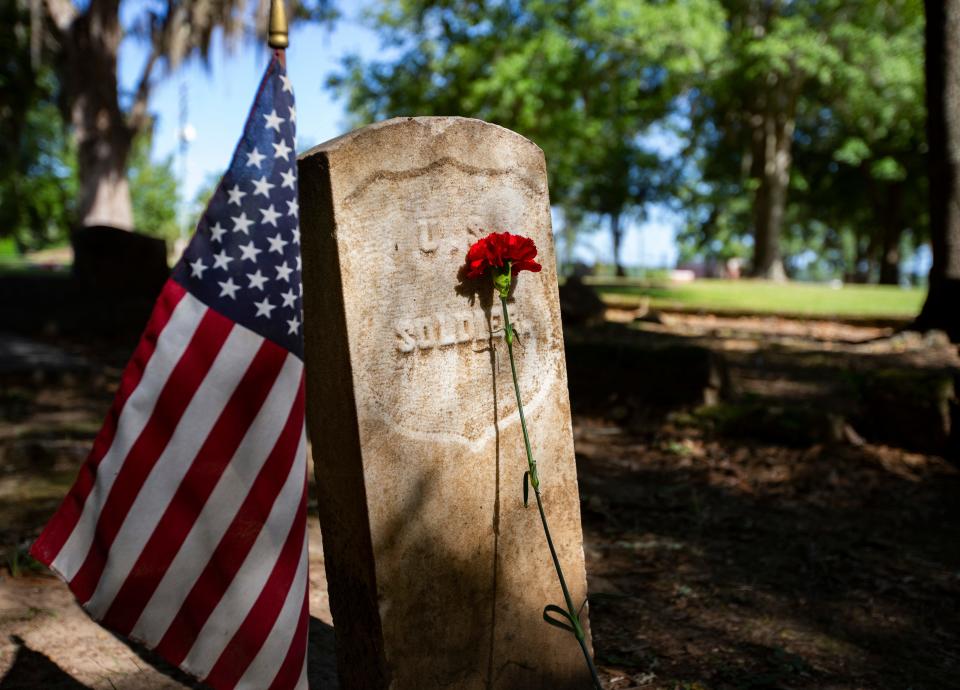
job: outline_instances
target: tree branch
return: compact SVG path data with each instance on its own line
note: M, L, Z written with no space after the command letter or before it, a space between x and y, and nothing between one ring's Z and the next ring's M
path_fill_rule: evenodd
M128 117L129 125L135 132L139 132L147 123L148 119L147 107L152 86L151 78L154 67L159 57L159 47L154 43L142 71Z
M79 13L71 0L44 0L46 7L55 27L62 33L67 32Z
M106 25L119 18L119 6L120 0L90 0L87 10L89 16L98 18Z
M148 123L148 102L152 86L151 77L156 64L162 55L169 49L171 29L178 17L178 8L175 0L167 0L167 10L158 23L156 15L151 18L149 29L150 52L144 65L138 84L128 118L130 127L137 133Z

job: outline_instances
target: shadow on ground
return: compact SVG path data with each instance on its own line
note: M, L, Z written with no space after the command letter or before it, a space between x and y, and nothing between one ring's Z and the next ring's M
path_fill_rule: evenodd
M787 339L765 321L749 333L730 324L705 326L688 323L644 325L658 332L627 334L651 345L643 369L631 368L639 358L628 350L596 357L602 368L621 367L598 378L589 370L575 382L577 361L567 352L574 398L576 443L595 649L609 690L642 687L651 690L947 690L960 684L960 471L941 457L892 444L880 414L925 423L926 410L950 420L949 408L913 404L929 392L927 374L953 379L949 346L892 338L888 344L843 342L820 330ZM51 379L22 374L0 393L0 547L29 542L67 486L106 409L121 361L100 381L104 351L89 348L94 373L67 373ZM12 666L0 680L0 688L84 688L51 659L19 641ZM312 688L336 688L332 628L311 618L309 675ZM679 346L682 372L670 372L663 350ZM696 409L711 400L702 391L717 393L719 404ZM666 399L657 414L650 413L657 395ZM624 391L611 390L605 381L623 382ZM608 331L600 339L622 346ZM691 399L673 400L679 388ZM671 386L668 397L655 390Z
M30 648L21 638L14 636L10 639L15 644L17 649L13 664L0 680L0 690L34 690L41 688L52 690L89 690L88 686L81 683L64 671L47 656Z
M801 449L731 442L667 424L649 436L624 432L597 420L580 419L577 425L579 466L590 579L591 615L597 652L612 678L624 677L623 687L673 688L675 683L701 683L682 687L720 689L732 688L937 689L957 687L960 668L960 476L945 461L882 447L812 447Z
M606 327L568 337L577 453L596 651L612 688L727 690L770 688L850 690L938 690L960 686L960 472L943 457L929 453L931 447L951 450L946 434L955 418L957 350L942 340L888 331L886 339L834 324L800 324L769 318L747 320L667 317L659 322ZM622 379L631 379L630 361L644 351L663 369L651 381L683 380L691 395L683 406L654 405L662 396L637 385L576 396L577 352L589 354L597 342L603 348L616 347ZM672 351L691 362L689 348L702 348L710 365L670 367ZM715 401L696 393L718 380L723 384Z
M89 690L89 686L82 683L65 671L46 655L30 648L23 639L12 635L11 640L16 646L14 661L8 670L0 679L0 690ZM334 631L332 627L316 618L310 617L308 676L310 690L337 690ZM144 662L160 673L181 686L198 690L207 690L207 686L167 663L144 647L119 638ZM126 677L124 688L135 688L137 683L135 677Z

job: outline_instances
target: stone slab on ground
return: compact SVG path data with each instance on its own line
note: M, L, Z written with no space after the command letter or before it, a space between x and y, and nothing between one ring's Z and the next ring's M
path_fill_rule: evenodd
M58 373L76 373L89 371L91 364L85 359L67 352L60 348L21 336L0 332L0 375L10 375Z
M643 410L646 414L663 413L676 408L714 404L729 393L729 383L723 359L705 347L682 343L664 343L637 337L621 328L613 328L592 333L588 330L568 330L566 347L570 392L578 411L603 409L618 405L629 405Z

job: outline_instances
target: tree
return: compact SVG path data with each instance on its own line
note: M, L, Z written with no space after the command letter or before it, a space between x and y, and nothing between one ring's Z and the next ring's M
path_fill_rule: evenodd
M331 87L347 97L347 105L357 124L396 115L468 115L499 123L534 140L546 153L553 201L583 223L605 223L609 226L618 273L624 272L619 254L622 235L628 218L641 214L646 203L668 195L674 176L643 134L671 112L691 75L702 72L721 50L723 16L715 0L640 2L633 0L596 0L580 3L560 3L538 0L516 2L461 0L392 0L372 19L392 57L365 63L355 56L344 62L344 71L330 80Z
M55 71L31 53L29 15L17 2L6 6L2 18L10 29L0 46L0 58L5 66L5 76L0 85L0 162L0 236L12 237L19 251L24 252L66 242L74 217L73 213L78 184L77 155L56 102L61 90ZM169 239L176 235L177 182L170 159L157 163L151 162L152 122L150 118L145 129L132 141L129 172L133 217L138 227L148 234Z
M799 3L786 0L724 0L729 30L724 58L713 73L705 74L698 97L694 102L693 120L700 144L708 151L705 167L707 184L731 187L719 177L735 176L752 195L750 226L753 240L752 273L759 277L782 280L785 276L780 244L783 232L791 174L794 137L797 118L811 83L827 77L840 58L833 46L823 39L838 15L837 0L817 0Z
M929 292L923 308L914 325L921 330L944 329L954 342L960 341L960 223L960 83L960 0L925 0L926 23L925 36L925 60L929 180L930 230L933 259L929 280Z
M783 241L808 236L815 226L832 231L836 239L859 211L865 197L884 207L874 214L886 227L885 234L868 232L870 262L887 256L883 278L894 281L898 247L911 203L899 199L909 171L918 167L916 154L922 147L917 134L919 73L918 33L921 19L918 0L871 0L851 4L842 0L724 0L729 30L724 58L703 78L691 101L691 118L700 177L693 196L702 208L695 214L700 220L728 218L735 210L739 217L726 225L751 227L754 276L778 279L785 276ZM842 201L829 187L844 166L856 167L861 184L859 190ZM823 200L821 194L847 208L843 214L835 203L828 220L818 216ZM748 217L738 196L746 189L753 196ZM795 163L799 157L805 165L798 178ZM790 195L798 195L799 205L787 204Z
M56 47L52 62L56 67L62 88L61 100L64 118L70 125L75 139L80 183L77 213L81 225L109 225L130 229L135 221L127 176L127 166L134 138L149 125L148 101L159 63L164 62L169 70L193 54L207 55L213 30L220 25L230 32L242 25L240 14L242 3L235 0L196 3L172 0L166 3L146 4L131 25L132 33L148 43L148 53L129 104L122 106L117 73L119 48L125 33L120 18L121 0L94 0L76 5L70 0L33 0L37 13L41 1L46 25Z
M34 37L35 42L53 45L50 63L56 71L62 90L60 100L65 121L70 125L75 140L80 182L76 213L82 225L109 225L125 228L133 227L134 215L127 175L128 161L135 137L145 131L150 122L148 103L151 91L162 71L170 72L190 57L208 58L213 33L219 29L232 36L249 29L248 0L159 0L155 2L123 3L119 0L30 0L37 23L45 28L46 35ZM148 51L132 94L120 94L117 74L119 47L126 34L144 43ZM320 0L309 9L301 3L294 3L292 16L331 17L329 4ZM269 0L255 0L255 21L260 34L264 33ZM120 16L130 17L125 28ZM121 5L137 9L121 12Z
M846 233L853 252L849 257L847 276L862 283L870 280L893 285L900 281L901 248L908 238L915 243L927 234L925 109L923 105L923 9L920 0L899 0L860 4L842 33L835 36L834 42L843 59L815 95L820 107L807 108L797 124L795 166L798 217L805 222L822 221L837 239Z
M178 182L174 172L172 155L161 161L153 162L150 157L152 146L152 127L134 140L129 163L129 179L134 222L139 231L171 242L181 235L178 220Z
M0 86L6 106L0 109L0 148L3 152L0 170L0 235L12 236L20 252L66 242L74 219L78 182L77 152L58 107L63 90L49 59L50 44L42 35L31 33L30 15L20 3L7 3L3 20L10 29L0 47L0 54L6 67L6 77ZM169 161L157 164L150 161L151 132L150 127L136 136L132 145L131 184L133 218L146 233L162 236L169 235L171 218L176 214L177 184ZM38 37L44 40L39 46L33 42Z

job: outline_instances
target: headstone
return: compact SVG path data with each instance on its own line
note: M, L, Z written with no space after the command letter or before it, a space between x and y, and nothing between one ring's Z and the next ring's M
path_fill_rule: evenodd
M72 232L71 241L74 253L73 276L78 288L105 294L120 293L129 296L142 296L148 298L152 304L169 276L165 242L161 239L126 230L105 226L82 227Z
M488 282L462 282L467 246L490 231L509 231L530 236L536 241L543 272L520 275L510 309L521 339L517 350L520 385L542 481L546 511L576 606L585 600L586 589L578 495L544 156L537 146L511 131L478 120L444 117L394 119L364 128L314 148L300 158L300 183L307 376L308 424L313 443L328 584L342 689L566 689L591 687L582 656L573 636L542 621L545 604L564 604L534 503L522 505L522 478L527 466L499 308Z
M74 256L70 294L65 301L73 302L69 307L65 305L58 309L65 330L77 330L100 334L106 333L123 338L137 338L142 332L160 292L169 275L165 242L161 239L122 229L105 226L91 226L75 230L71 235Z
M575 275L569 277L559 289L559 297L562 321L565 326L594 325L603 323L606 311L606 305L592 286L585 284L579 276Z

